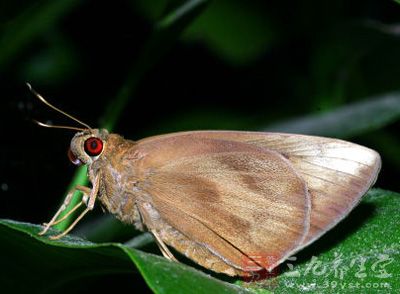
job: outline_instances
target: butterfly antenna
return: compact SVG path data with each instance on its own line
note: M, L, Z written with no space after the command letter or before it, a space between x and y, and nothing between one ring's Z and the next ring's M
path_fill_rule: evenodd
M83 131L86 129L77 127L62 125L52 125L35 120L33 120L33 122L40 126L48 128L68 129L73 130L79 131Z
M43 103L54 110L62 114L80 124L84 126L85 128L86 129L66 126L58 126L46 124L38 121L34 121L39 125L44 127L55 128L60 128L78 130L92 129L89 125L83 122L71 115L61 110L55 106L50 103L45 99L38 93L35 91L29 83L26 83L26 84L31 92Z

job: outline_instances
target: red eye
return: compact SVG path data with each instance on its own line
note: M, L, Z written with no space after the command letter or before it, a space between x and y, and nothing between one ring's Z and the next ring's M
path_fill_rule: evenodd
M68 157L73 164L76 165L81 165L82 163L75 155L71 150L70 148L68 151Z
M93 137L91 137L86 140L84 144L84 149L86 153L90 156L97 156L102 152L103 148L103 143L101 139Z

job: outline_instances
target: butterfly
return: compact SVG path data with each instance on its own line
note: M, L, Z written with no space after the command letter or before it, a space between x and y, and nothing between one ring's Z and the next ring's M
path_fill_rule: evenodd
M163 255L170 260L176 260L170 247L207 269L232 276L245 276L252 272L273 269L289 257L316 240L343 219L359 202L361 198L375 182L381 166L380 156L375 150L338 139L295 134L235 131L189 131L156 136L136 141L129 140L103 129L94 129L48 103L42 96L32 90L37 97L51 107L82 124L85 128L43 125L49 127L71 128L78 131L70 143L69 158L75 164L86 164L92 188L77 186L68 194L63 204L40 234L45 234L50 227L64 219L59 217L74 196L75 190L83 193L82 201L75 206L74 210L83 205L85 209L64 232L51 238L59 238L70 232L83 216L92 209L97 201L123 222L134 225L139 230L151 232ZM269 256L268 262L262 262L253 256Z

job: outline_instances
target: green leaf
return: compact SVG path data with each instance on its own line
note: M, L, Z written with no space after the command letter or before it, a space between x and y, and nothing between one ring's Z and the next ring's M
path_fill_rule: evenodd
M281 272L276 278L252 283L237 282L241 287L220 281L188 266L168 261L161 257L139 251L117 243L105 243L95 244L70 235L58 241L53 241L37 235L40 226L8 220L0 220L0 249L2 253L3 272L0 276L0 282L5 292L51 292L66 287L78 279L106 275L132 275L132 283L137 283L135 273L139 272L152 290L157 293L237 293L244 292L246 288L265 293L272 289L275 293L302 293L306 291L329 293L347 292L364 293L369 289L395 293L400 290L400 232L398 228L399 220L400 194L374 188L364 198L362 202L341 224L310 246L296 255L296 262L291 261L281 266Z
M325 113L311 115L286 121L282 123L278 123L268 126L264 131L272 131L318 135L346 138L364 133L369 131L378 129L394 121L400 117L400 92L394 92L385 94L360 102L340 107L335 110Z
M164 258L151 254L142 252L117 243L108 243L96 244L70 235L58 241L53 241L37 235L41 226L8 220L0 220L0 249L2 253L2 264L8 270L0 276L1 289L3 293L24 293L51 292L60 291L64 287L68 290L68 284L80 279L85 279L91 276L99 276L115 274L128 274L132 276L132 283L135 283L135 272L139 272L152 290L156 293L188 293L195 289L197 293L240 293L245 291L236 286L218 280L188 266L178 263L168 261ZM196 288L192 285L202 285Z
M295 266L292 270L284 272L277 280L278 286L276 293L302 293L306 292L341 293L366 293L371 291L383 293L394 293L400 291L400 232L399 228L400 218L400 194L373 188L348 218L331 232L301 253L301 259L307 259Z

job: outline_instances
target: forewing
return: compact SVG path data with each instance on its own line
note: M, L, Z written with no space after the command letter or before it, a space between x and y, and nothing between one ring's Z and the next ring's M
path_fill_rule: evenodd
M373 150L353 143L337 139L294 134L251 132L211 131L201 131L193 133L180 133L180 136L190 136L200 138L216 138L234 141L243 142L275 151L283 155L292 163L294 168L306 182L311 198L311 212L310 229L303 243L302 247L312 242L334 226L350 212L374 183L380 170L381 162L379 154Z
M304 182L287 159L275 152L249 144L227 140L181 136L172 136L138 142L139 150L143 154L141 166L143 171L140 188L150 195L154 206L165 221L192 240L205 247L231 265L242 270L247 256L269 256L275 260L267 268L272 268L286 258L303 243L309 227L310 199Z

